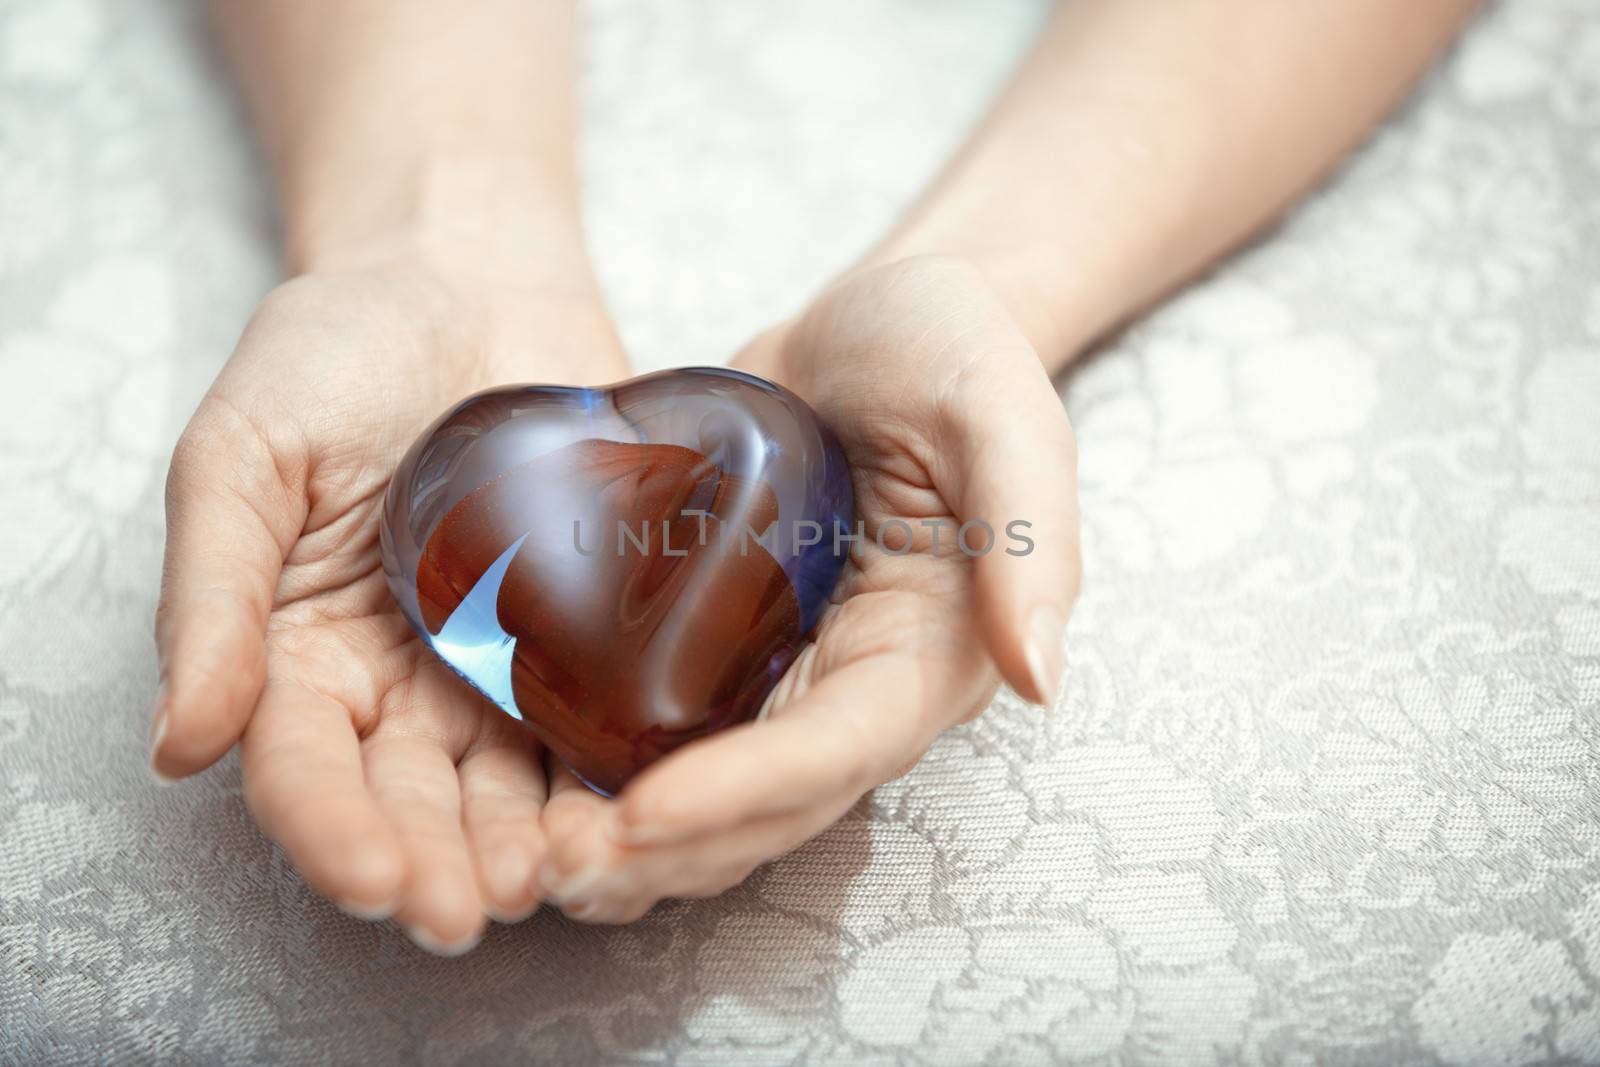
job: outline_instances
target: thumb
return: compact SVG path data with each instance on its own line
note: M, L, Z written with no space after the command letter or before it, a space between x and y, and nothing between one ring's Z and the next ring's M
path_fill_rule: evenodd
M951 456L949 485L939 488L963 521L962 549L975 556L980 622L990 653L1006 681L1025 698L1052 706L1065 668L1064 630L1080 586L1081 570L1076 485L1076 445L1065 411L1038 357L1021 333L1010 327L984 344L987 350L964 362L966 369L948 392L944 418L956 446Z
M256 703L265 679L265 630L283 560L306 518L304 495L291 490L285 476L295 465L282 463L266 437L238 408L208 395L181 436L172 459L166 490L167 540L156 632L161 679L151 730L152 770L163 781L188 775L207 767L236 743Z

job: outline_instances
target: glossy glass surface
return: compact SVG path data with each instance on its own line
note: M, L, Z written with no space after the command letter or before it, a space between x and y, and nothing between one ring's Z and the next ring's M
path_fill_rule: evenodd
M396 601L428 647L505 712L520 721L593 788L612 793L647 764L688 741L755 715L825 607L848 553L853 514L849 474L834 437L800 398L762 379L725 369L693 368L644 376L603 390L519 385L474 395L441 417L406 453L389 488L380 532L384 567Z

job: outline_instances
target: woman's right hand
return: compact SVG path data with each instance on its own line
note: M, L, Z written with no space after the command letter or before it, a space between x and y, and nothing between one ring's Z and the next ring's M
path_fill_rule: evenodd
M378 521L390 475L409 444L443 409L472 392L513 381L598 385L629 376L620 344L591 283L567 287L515 285L445 270L419 254L347 271L299 276L268 295L178 442L167 483L167 544L157 628L161 683L152 726L152 767L163 780L194 774L239 743L247 801L256 819L312 886L351 912L368 917L393 915L425 948L462 952L477 940L486 916L513 920L539 903L537 873L544 849L538 818L548 791L540 753L524 734L426 651L392 601L379 559Z

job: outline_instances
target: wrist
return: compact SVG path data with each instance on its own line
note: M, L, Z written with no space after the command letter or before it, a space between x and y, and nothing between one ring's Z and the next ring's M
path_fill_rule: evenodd
M286 197L286 256L291 274L348 272L399 262L416 263L446 277L515 289L570 290L576 295L599 295L583 239L576 193L569 184L542 173L536 163L453 156L429 158L384 169L384 181L349 183L334 179L302 183Z
M973 270L1015 320L1051 373L1071 362L1088 345L1103 326L1096 326L1091 309L1084 306L1083 290L1075 281L1059 249L913 231L892 237L868 255L857 271L923 257L954 261Z
M584 262L559 271L553 258L531 267L525 260L494 259L499 251L481 240L453 234L396 233L316 259L268 298L270 302L290 293L311 293L326 306L381 307L398 322L423 325L440 352L471 361L486 384L516 380L536 380L554 384L600 384L626 377L626 363L597 282ZM303 309L306 305L295 300L289 306Z
M895 272L929 272L948 279L952 272L968 284L986 289L1006 310L1033 347L1048 372L1055 373L1085 349L1102 327L1082 310L1076 287L1060 262L1059 254L1022 247L952 243L943 250L935 243L896 239L885 243L822 290L802 313L770 328L745 346L736 364L807 397L816 385L811 357L820 350L804 337L807 330L830 317L826 309L831 296L856 285L873 285L872 276Z

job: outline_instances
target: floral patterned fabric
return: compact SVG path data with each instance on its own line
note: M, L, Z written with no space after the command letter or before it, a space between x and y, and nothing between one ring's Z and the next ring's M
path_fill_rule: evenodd
M145 771L164 462L181 425L278 268L263 170L190 5L172 0L0 0L0 634L0 1061L178 1060L945 1064L982 1062L1507 1064L1600 1061L1600 30L1590 0L1509 0L1491 8L1402 113L1285 225L1082 364L1062 386L1081 438L1087 585L1070 632L1069 683L1046 715L1008 696L826 834L716 901L666 904L628 929L588 928L544 912L454 961L424 956L392 928L349 919L311 894L251 824L232 758L194 782L158 790ZM627 339L641 367L718 361L867 245L972 123L1044 15L1041 3L604 3L589 8L583 157L596 255Z

